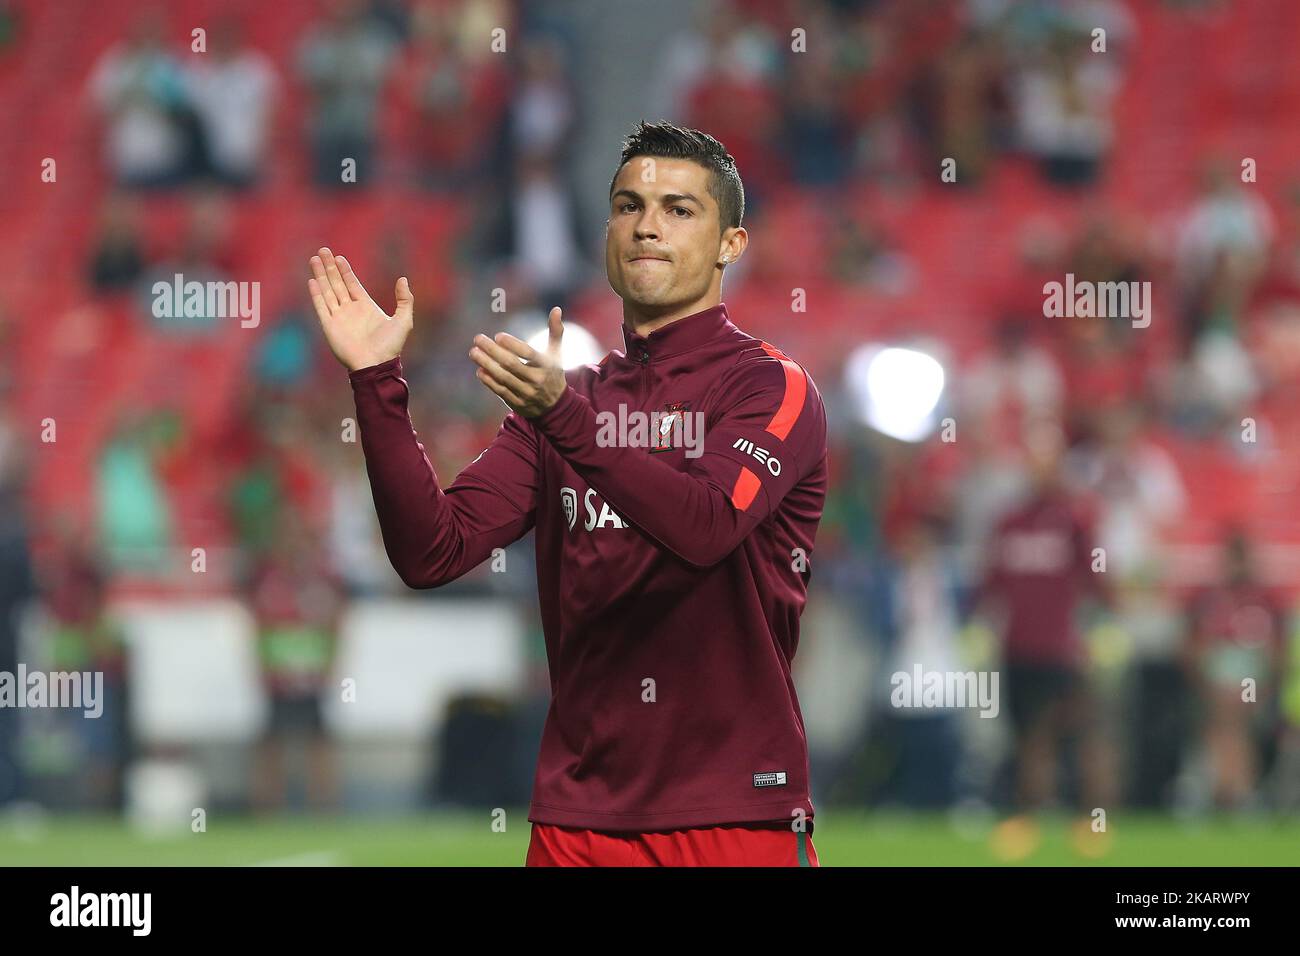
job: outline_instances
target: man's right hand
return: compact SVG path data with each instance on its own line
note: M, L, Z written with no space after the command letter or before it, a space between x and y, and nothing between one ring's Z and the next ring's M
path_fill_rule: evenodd
M336 257L326 246L310 259L314 277L308 280L308 289L327 340L335 356L350 372L380 364L398 356L413 325L413 297L406 277L399 278L396 284L396 311L389 317L375 304L357 278L347 260L341 256Z

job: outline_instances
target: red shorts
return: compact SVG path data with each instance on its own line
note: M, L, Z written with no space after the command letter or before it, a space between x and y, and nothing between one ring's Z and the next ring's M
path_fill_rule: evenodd
M533 822L525 866L820 866L810 834L789 829L761 829L738 825L690 828L664 832L620 833L602 832Z

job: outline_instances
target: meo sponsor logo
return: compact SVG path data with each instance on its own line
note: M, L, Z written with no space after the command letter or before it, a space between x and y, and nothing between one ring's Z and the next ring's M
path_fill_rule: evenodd
M765 464L769 473L775 477L780 475L782 466L780 460L770 455L766 449L756 447L754 442L741 438L736 440L732 447L741 451L745 454L752 456L761 464Z

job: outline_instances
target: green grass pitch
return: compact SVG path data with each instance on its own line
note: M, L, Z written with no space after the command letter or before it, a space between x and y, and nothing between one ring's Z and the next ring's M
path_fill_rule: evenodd
M518 866L523 864L530 829L523 808L507 813L505 832L492 832L490 814L447 814L398 819L357 821L339 818L286 818L259 820L241 817L209 817L206 832L147 838L114 819L50 816L0 820L0 866L202 865L427 866ZM1184 823L1161 817L1111 815L1106 853L1092 859L1081 854L1073 844L1067 819L1045 819L1037 846L1018 863L1045 866L1239 866L1300 864L1300 820L1271 818L1244 820L1223 819ZM981 866L1006 864L995 851L988 822L955 826L945 816L883 815L831 809L818 814L813 842L824 866Z

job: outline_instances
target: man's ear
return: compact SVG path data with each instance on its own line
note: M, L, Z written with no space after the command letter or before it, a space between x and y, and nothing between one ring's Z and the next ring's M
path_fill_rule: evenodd
M747 246L747 234L742 227L736 227L725 238L719 253L719 264L729 264L738 260ZM734 241L739 235L739 243Z
M729 234L725 237L720 255L722 255L722 259L728 263L733 263L745 253L745 248L749 246L749 233L745 232L744 226L736 226L736 228L726 230Z

